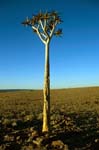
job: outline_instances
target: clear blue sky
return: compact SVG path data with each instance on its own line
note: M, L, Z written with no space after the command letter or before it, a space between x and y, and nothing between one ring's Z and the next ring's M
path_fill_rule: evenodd
M99 0L0 0L0 89L15 88L30 88L32 89L43 88L44 68L44 45L37 36L33 33L31 28L22 26L20 22L24 21L27 16L31 17L33 14L38 13L39 10L46 11L56 10L60 13L61 17L64 22L59 26L63 28L63 36L58 38L53 36L50 46L50 61L51 67L50 71L51 77L51 88L63 88L83 86L99 86Z

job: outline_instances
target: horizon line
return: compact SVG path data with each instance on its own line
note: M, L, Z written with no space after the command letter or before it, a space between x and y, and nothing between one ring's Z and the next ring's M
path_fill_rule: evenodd
M96 88L94 87L99 87L99 86L77 86L73 87L69 87L55 88L50 88L50 90L64 89L69 89L82 88L94 88L92 87ZM43 88L2 88L4 89L0 89L0 91L3 90L43 90Z

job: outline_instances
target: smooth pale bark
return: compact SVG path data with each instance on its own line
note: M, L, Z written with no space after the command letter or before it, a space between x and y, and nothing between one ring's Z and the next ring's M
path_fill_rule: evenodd
M58 36L59 35L61 34L61 30L59 30L55 31L56 25L62 22L61 21L61 20L58 14L54 11L50 13L47 12L43 14L40 10L40 14L39 12L38 15L35 15L30 19L27 18L25 22L21 23L25 25L31 26L34 32L35 33L36 33L45 46L45 66L44 83L44 88L43 93L44 91L44 96L43 113L43 121L42 132L47 132L49 136L50 130L50 70L49 53L49 45L52 38L53 34Z
M49 132L50 130L50 71L49 56L49 43L46 43L45 46L45 68L44 83L44 91L43 89L44 95L44 99L43 114L43 123L42 132Z

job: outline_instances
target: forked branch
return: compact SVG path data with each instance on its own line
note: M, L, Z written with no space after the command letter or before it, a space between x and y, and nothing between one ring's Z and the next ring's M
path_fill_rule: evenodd
M59 30L55 31L56 27L56 25L61 23L62 21L57 12L53 11L54 12L50 12L42 13L41 10L38 14L33 16L32 19L28 19L27 17L26 22L25 20L22 24L26 25L31 26L33 30L39 37L41 41L45 44L49 41L50 41L53 35L58 36L60 36L62 34L62 30L58 29Z

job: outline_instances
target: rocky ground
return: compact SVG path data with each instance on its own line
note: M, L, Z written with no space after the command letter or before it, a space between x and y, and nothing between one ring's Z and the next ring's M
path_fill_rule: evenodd
M0 146L0 150L99 150L99 110L98 112L99 104L99 89L83 89L83 91L78 89L70 91L62 90L64 91L52 91L51 95L51 99L55 99L51 103L51 131L49 136L46 134L42 133L42 105L43 107L42 98L42 91L29 91L26 95L26 92L16 92L0 93ZM31 97L34 97L33 101ZM61 97L61 101L59 100ZM72 91L72 96L71 94Z

